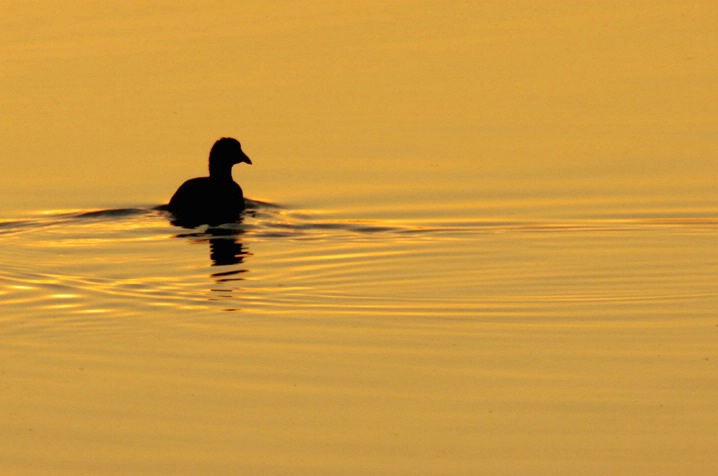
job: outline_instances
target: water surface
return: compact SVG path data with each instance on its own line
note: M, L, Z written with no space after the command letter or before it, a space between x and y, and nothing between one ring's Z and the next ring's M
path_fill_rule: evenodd
M0 208L0 473L30 475L227 474L354 475L715 474L718 468L716 340L718 336L718 144L716 7L713 2L454 2L421 1L412 3L230 2L34 2L9 0L0 16L1 87ZM237 136L254 165L234 168L250 204L240 223L188 229L173 226L161 206L184 180L205 173L208 148L220 136Z
M714 437L715 356L718 255L715 250L718 221L706 219L587 220L572 222L469 222L433 225L427 222L327 220L317 213L255 202L240 224L185 230L170 226L165 215L150 208L53 213L2 224L3 370L4 445L8 467L37 474L116 473L232 474L238 471L278 474L363 474L369 472L472 474L477 468L498 474L589 471L626 474L637 469L665 475L683 468L706 475L715 464Z

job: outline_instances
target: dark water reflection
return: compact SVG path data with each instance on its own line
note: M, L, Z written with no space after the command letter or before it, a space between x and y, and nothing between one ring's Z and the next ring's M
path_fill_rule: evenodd
M210 227L200 232L186 233L175 235L178 238L188 238L194 243L200 244L207 243L209 246L209 255L213 266L226 266L243 264L245 257L249 255L246 249L240 238L243 233L243 230ZM213 275L222 275L226 273L218 273Z

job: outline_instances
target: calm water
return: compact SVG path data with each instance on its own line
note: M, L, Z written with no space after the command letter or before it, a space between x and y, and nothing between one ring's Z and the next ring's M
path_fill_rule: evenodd
M480 2L447 8L443 2L392 3L381 7L336 3L258 2L240 7L218 2L205 10L175 2L97 4L68 1L63 8L10 0L1 21L2 69L0 197L0 475L225 474L353 475L714 474L718 468L718 310L718 52L712 3L588 4L569 2ZM209 146L221 135L238 136L254 165L235 167L234 175L252 201L240 223L189 229L173 227L159 209L183 180L203 173Z

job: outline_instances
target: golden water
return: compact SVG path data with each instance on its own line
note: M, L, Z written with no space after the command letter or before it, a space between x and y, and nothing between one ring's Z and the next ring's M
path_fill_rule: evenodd
M718 469L716 425L718 311L718 128L716 8L711 2L485 2L448 4L434 1L372 5L360 2L206 2L199 5L174 2L8 2L2 6L0 38L3 139L0 151L0 474L333 474L599 474L710 475ZM157 209L184 179L203 174L211 142L223 135L237 136L254 164L233 171L252 201L242 223L190 230L175 227Z

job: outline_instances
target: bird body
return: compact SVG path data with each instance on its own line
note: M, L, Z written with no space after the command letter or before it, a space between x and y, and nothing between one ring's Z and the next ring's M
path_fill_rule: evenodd
M222 138L215 143L210 152L209 163L210 176L190 179L183 183L174 194L169 202L168 209L175 217L174 223L184 226L193 227L202 224L216 225L236 221L245 207L242 189L232 178L232 166L241 162L251 164L251 161L242 150L240 144L237 140L229 138Z

